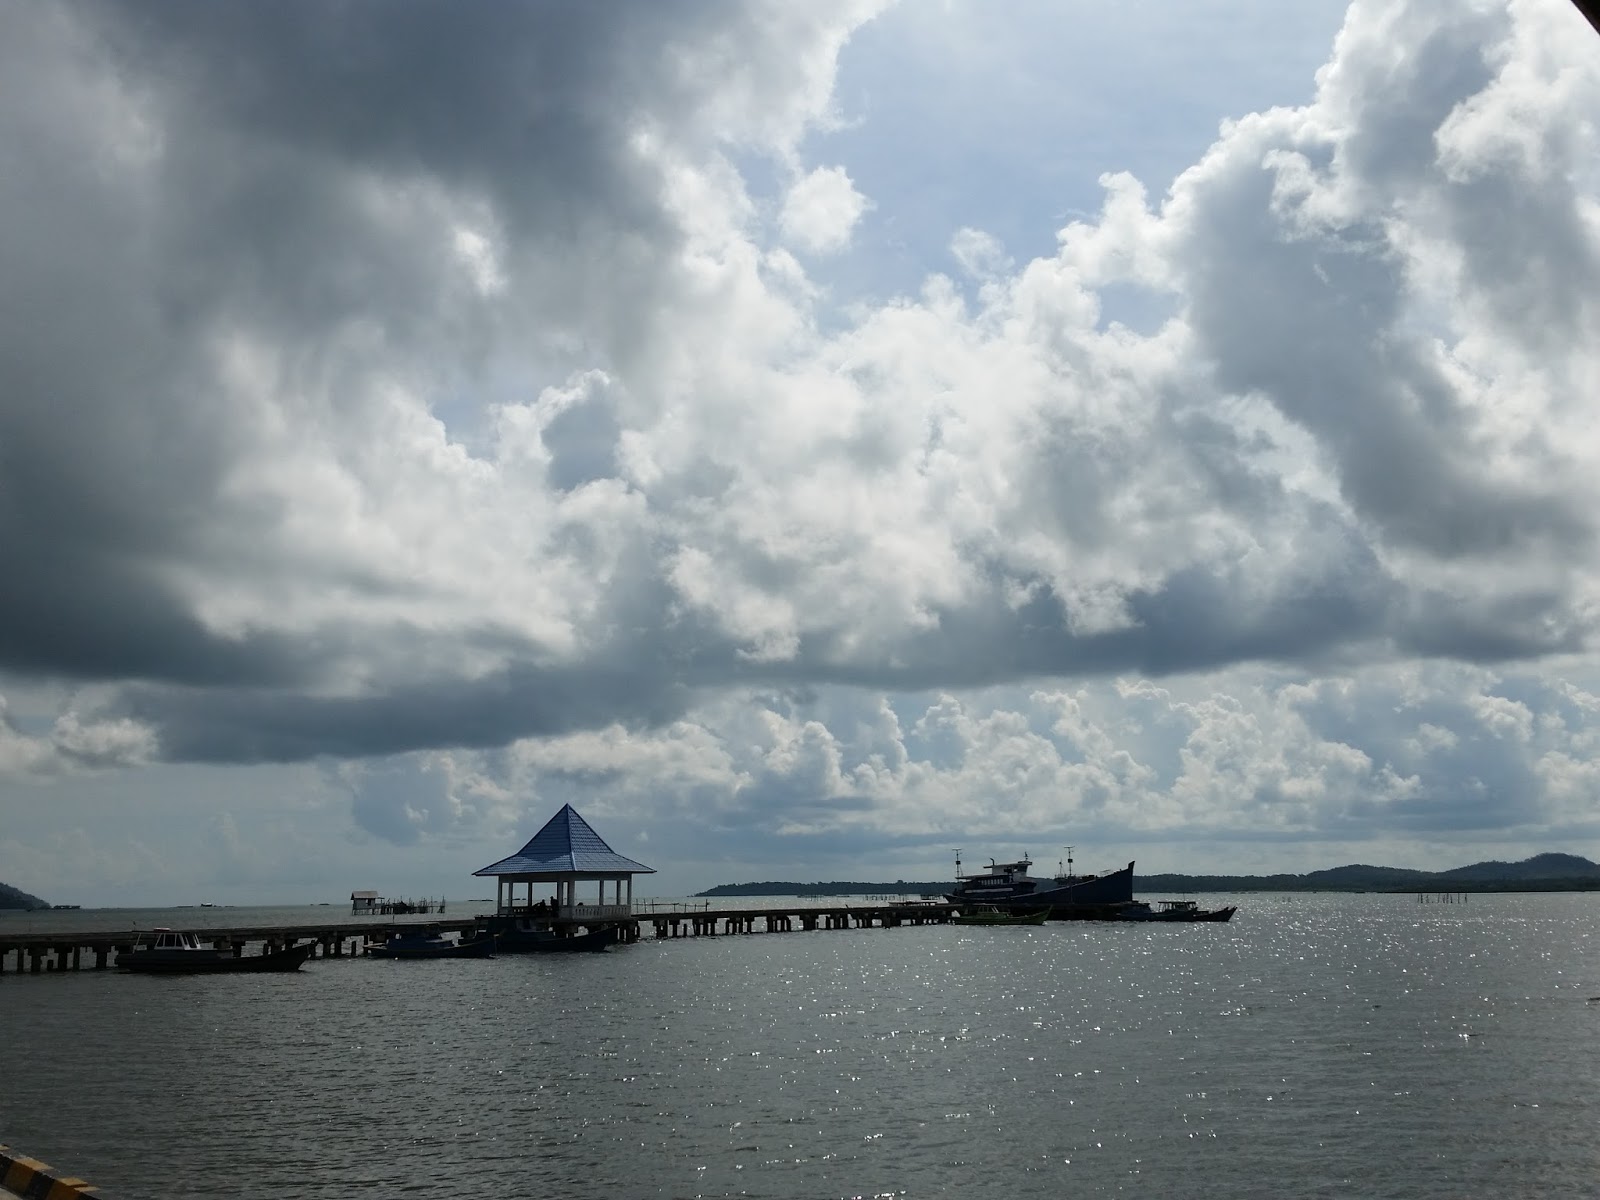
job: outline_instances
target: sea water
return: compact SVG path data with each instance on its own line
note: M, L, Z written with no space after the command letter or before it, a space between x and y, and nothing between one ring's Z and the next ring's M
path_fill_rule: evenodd
M1419 904L1414 896L1299 894L1203 898L1241 906L1231 924L1054 923L1041 927L916 926L645 941L599 954L416 962L317 959L296 975L152 978L107 971L0 977L0 1139L127 1198L447 1195L490 1197L1066 1197L1569 1197L1592 1193L1600 1161L1600 895L1475 895L1463 904Z

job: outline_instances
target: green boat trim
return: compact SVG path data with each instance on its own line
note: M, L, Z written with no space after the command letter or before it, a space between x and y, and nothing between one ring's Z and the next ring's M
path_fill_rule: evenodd
M974 905L952 914L951 919L953 923L965 925L1043 925L1049 916L1049 908L1030 912L1004 909L993 905Z

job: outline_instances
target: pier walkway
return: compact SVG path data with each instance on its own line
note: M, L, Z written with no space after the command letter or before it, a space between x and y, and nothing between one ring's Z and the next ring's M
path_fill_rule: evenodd
M374 925L372 921L349 920L333 923L194 929L175 924L173 930L193 933L203 943L222 949L231 947L236 955L244 954L247 946L259 946L262 954L309 941L317 942L317 957L342 957L347 953L358 956L366 940L383 940L397 928L424 928L458 932L473 927L475 917ZM0 975L6 971L8 957L14 954L16 970L33 972L108 968L113 953L131 949L135 942L152 934L151 928L102 932L57 932L4 934L0 939Z
M739 934L855 929L948 923L957 906L945 902L899 902L802 906L776 904L770 907L657 909L652 905L574 905L561 908L550 924L575 931L587 928L618 927L623 941L637 941L647 925L658 939ZM462 933L478 924L478 916L375 925L359 919L317 924L185 929L174 923L173 930L194 933L201 942L242 955L247 952L268 953L312 940L317 946L313 957L336 958L361 955L366 942L383 940L398 927ZM149 938L152 929L97 932L12 933L0 936L0 975L10 970L33 973L88 969L103 970L110 966L115 953L130 949L140 938Z
M775 905L771 907L693 910L685 912L659 912L639 914L637 919L651 923L656 938L754 933L758 930L773 933L801 930L806 931L948 923L957 905L939 902L895 902L891 903L853 903L842 905L803 907Z

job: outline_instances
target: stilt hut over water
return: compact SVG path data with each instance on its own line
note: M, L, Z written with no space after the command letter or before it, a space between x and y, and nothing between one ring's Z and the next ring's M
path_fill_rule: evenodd
M632 916L632 879L635 874L654 873L654 869L614 852L570 804L562 807L518 853L473 873L478 877L497 877L497 914L504 916L546 916L567 920L626 920ZM580 893L579 884L598 884L593 905ZM612 894L608 903L608 883Z

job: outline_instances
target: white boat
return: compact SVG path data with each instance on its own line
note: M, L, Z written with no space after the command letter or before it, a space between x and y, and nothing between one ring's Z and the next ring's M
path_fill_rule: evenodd
M203 946L194 933L157 928L127 951L118 954L114 964L121 969L138 972L165 974L260 972L282 972L298 970L315 949L316 942L311 941L269 954L246 956L235 954L233 950Z

